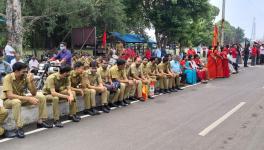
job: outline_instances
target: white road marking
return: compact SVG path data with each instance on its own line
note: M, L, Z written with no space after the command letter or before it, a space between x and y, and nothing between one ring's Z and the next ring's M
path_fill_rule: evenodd
M200 136L205 136L211 131L219 125L229 117L237 111L245 104L246 104L246 102L242 102L239 104L231 110L224 115L209 126L199 133Z

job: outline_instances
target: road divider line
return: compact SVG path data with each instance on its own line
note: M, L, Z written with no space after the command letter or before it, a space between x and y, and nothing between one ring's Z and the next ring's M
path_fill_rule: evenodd
M237 111L244 105L246 104L246 102L242 102L240 103L235 107L231 110L225 114L220 118L214 122L198 134L201 136L205 136L215 128L223 122L233 114Z

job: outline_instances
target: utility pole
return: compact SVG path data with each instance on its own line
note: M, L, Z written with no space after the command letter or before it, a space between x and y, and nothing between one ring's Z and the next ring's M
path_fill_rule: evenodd
M256 19L254 16L253 21L253 23L251 37L251 41L257 40L256 39Z
M224 30L225 16L225 10L226 0L223 0L222 7L222 17L221 32L221 40L220 45L223 46L224 46Z

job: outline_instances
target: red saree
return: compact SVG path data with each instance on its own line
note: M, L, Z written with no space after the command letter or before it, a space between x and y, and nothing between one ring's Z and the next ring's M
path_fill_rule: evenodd
M218 78L223 78L224 77L223 70L222 58L219 52L217 51L219 50L215 50L214 52L216 57L216 71L217 69L216 76Z
M207 65L209 77L211 79L215 79L217 75L217 72L216 61L214 57L215 57L213 52L214 51L210 50L208 52L208 60Z

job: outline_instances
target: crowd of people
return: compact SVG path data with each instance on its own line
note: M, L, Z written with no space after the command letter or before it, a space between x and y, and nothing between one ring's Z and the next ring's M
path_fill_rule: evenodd
M50 128L54 127L63 128L60 117L59 101L64 100L69 101L69 113L68 118L74 122L79 122L82 118L77 114L78 110L76 103L78 95L84 99L85 110L81 113L93 116L98 115L100 110L105 113L109 113L112 107L124 107L137 100L144 102L148 99L154 99L154 95L166 94L183 90L181 87L186 84L194 84L198 82L206 83L210 80L217 78L228 78L230 74L238 72L238 51L236 46L221 48L221 53L216 47L212 48L210 47L207 53L207 61L202 60L199 54L192 47L185 53L181 56L168 54L162 54L159 52L146 52L144 57L137 55L117 44L116 49L112 49L108 56L95 58L88 55L72 55L71 51L67 49L66 43L62 42L60 45L60 50L56 56L52 57L49 61L53 61L58 60L61 64L59 71L48 76L42 91L37 91L33 75L30 71L37 69L38 61L37 63L34 56L31 60L29 66L21 61L19 55L14 54L15 61L12 65L12 73L7 74L3 80L3 90L2 105L0 102L0 125L3 124L7 116L7 109L12 109L13 116L15 121L16 127L16 131L6 131L0 126L0 135L7 137L15 137L24 138L23 121L21 115L21 106L26 105L37 105L39 108L39 119L37 123L37 128ZM48 121L47 108L46 103L50 101L53 105L53 122ZM100 95L99 104L96 100L96 95ZM260 56L264 62L264 53ZM11 62L11 56L5 56ZM25 94L27 88L30 94ZM254 53L254 46L251 52ZM246 47L244 52L246 54Z

